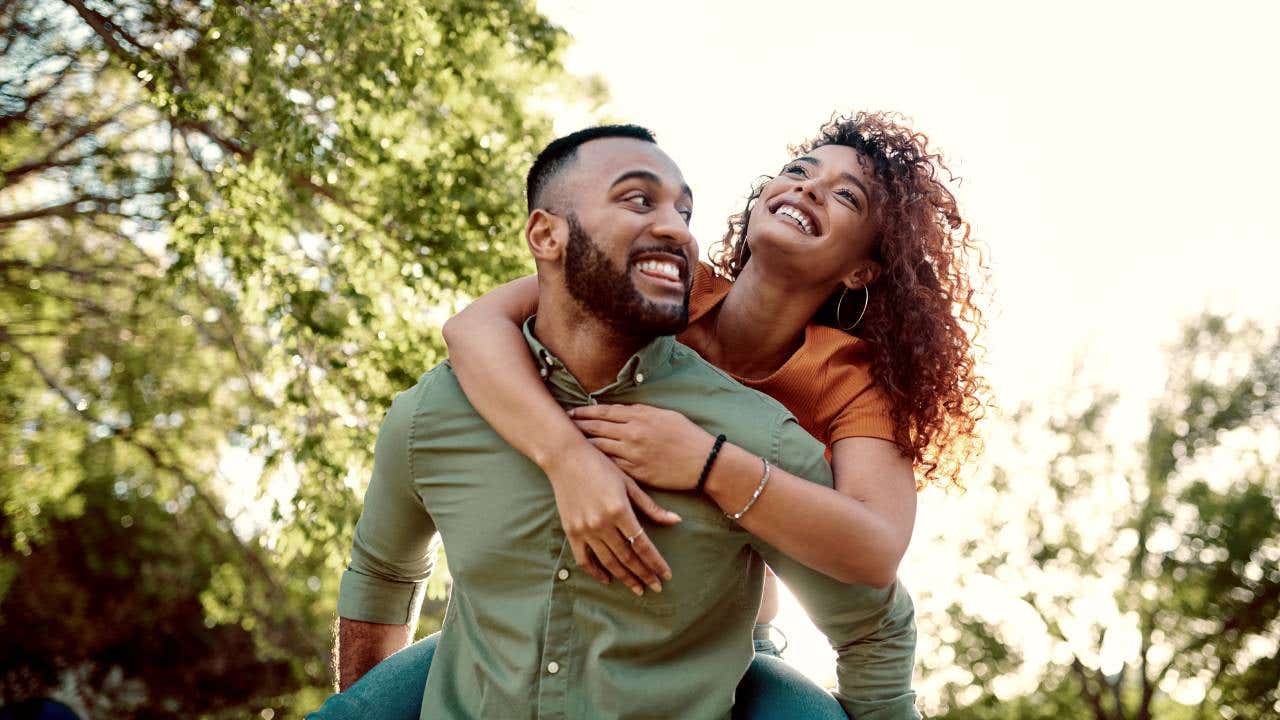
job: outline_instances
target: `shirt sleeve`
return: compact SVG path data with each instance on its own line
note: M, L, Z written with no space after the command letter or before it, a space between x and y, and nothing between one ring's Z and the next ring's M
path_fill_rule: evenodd
M894 442L894 437L889 400L868 376L866 381L840 411L830 425L829 441L832 445L839 440L854 437L871 437Z
M861 720L916 720L921 717L915 706L916 696L911 686L916 636L913 604L905 588L897 581L887 589L840 582L808 568L758 539L753 541L757 551L793 593L837 654L837 687L834 695L849 716ZM791 474L831 487L831 471L825 460L822 445L806 433L790 417L781 425L776 464Z
M341 579L338 603L338 615L352 620L399 625L411 623L419 613L426 583L434 567L435 549L431 541L437 529L415 490L410 453L410 441L419 398L430 378L396 397L381 427L375 447L373 473L355 531L350 564Z

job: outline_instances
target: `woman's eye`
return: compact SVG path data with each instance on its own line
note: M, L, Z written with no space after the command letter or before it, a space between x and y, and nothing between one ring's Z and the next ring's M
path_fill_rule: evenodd
M802 177L807 177L807 172L803 165L797 164L793 164L784 168L784 173L800 175Z
M860 209L860 205L854 193L848 190L841 190L836 194L844 198L856 208L854 209Z

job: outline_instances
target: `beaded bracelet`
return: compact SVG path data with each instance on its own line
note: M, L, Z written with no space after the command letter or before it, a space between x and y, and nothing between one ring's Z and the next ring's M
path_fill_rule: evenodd
M726 440L724 433L717 436L699 477L695 487L695 491L703 492L713 464L723 444Z
M771 466L766 459L762 458L764 469L762 477L759 484L750 498L742 509L733 514L726 514L726 516L735 521L739 520L754 504L765 488L770 478L771 472Z

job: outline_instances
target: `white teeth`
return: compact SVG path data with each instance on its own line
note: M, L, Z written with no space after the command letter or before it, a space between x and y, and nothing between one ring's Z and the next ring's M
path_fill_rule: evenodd
M796 221L802 228L806 234L813 235L814 231L813 225L806 213L790 205L784 204L779 206L775 213L777 215L782 215L790 218Z
M667 279L678 281L680 276L679 272L679 268L675 263L653 260L647 260L637 263L637 267L644 271L661 276Z

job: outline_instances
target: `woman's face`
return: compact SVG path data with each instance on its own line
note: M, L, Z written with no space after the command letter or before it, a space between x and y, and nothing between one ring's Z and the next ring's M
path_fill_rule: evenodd
M787 272L796 277L826 284L839 282L868 265L873 255L877 229L870 210L871 177L869 164L853 147L825 145L787 163L776 177L764 186L750 214L747 236L752 262L764 262L769 269Z

